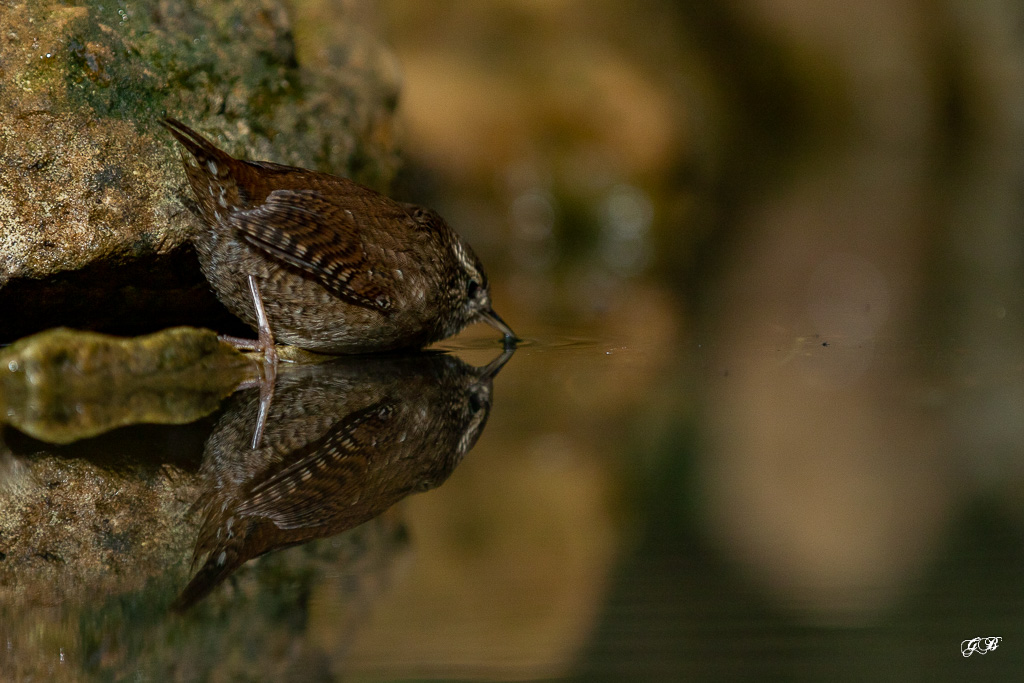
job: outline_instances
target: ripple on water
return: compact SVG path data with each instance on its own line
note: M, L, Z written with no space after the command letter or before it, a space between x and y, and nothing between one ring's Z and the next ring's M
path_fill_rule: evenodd
M594 338L571 336L541 336L521 339L516 345L516 350L529 349L534 352L541 351L576 351L596 349L604 342ZM470 337L450 340L430 346L431 348L447 352L457 353L463 351L473 351L497 349L503 348L503 340L490 337Z

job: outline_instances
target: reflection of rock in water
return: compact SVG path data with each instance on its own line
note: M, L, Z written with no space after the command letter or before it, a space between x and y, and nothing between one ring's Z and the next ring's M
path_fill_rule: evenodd
M219 341L215 332L181 326L140 337L122 338L90 332L57 328L26 337L0 351L0 413L4 421L25 434L53 444L68 444L102 434L119 427L138 424L187 424L215 411L223 400L253 370L251 362L227 344Z
M174 605L181 610L197 602L247 560L276 549L339 533L376 517L411 492L428 490L443 483L480 436L490 410L492 378L512 353L508 351L485 368L475 368L451 356L431 354L396 358L345 358L325 365L287 368L279 375L259 447L250 447L259 409L259 392L254 390L236 395L207 442L202 471L207 489L199 503L205 514L195 547L194 562L206 555L205 562Z

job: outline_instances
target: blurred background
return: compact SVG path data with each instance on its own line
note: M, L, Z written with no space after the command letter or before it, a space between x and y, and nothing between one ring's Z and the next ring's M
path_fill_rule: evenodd
M362 6L394 50L400 97L396 130L406 162L394 192L435 207L474 244L489 269L497 309L529 343L499 377L489 432L444 488L408 505L417 557L346 656L352 670L385 675L430 671L504 677L739 676L873 678L1018 671L1023 662L1024 546L1022 209L1024 205L1024 6L1012 2L739 0L704 2L580 0L394 1ZM297 3L296 36L306 60L324 59L341 3ZM999 651L965 660L959 643L975 636L1003 636Z
M64 662L141 677L216 671L214 678L290 679L873 680L1017 677L1024 666L1024 239L1024 4L1000 0L700 0L483 0L289 0L299 63L314 70L341 64L372 74L389 104L398 92L396 119L373 120L366 149L400 149L404 164L389 191L400 198L433 206L472 243L488 270L495 308L526 341L497 377L487 430L447 482L345 537L361 554L333 538L267 556L239 572L232 584L187 618L167 617L160 596L97 596L102 619L50 607L63 620L58 638L43 628L7 637L43 640L46 666L82 681ZM492 329L475 329L441 346L480 366L499 353ZM965 658L960 643L976 637L1002 637L998 650ZM291 578L258 593L254 575ZM209 423L188 433L197 457ZM146 629L118 614L144 614Z

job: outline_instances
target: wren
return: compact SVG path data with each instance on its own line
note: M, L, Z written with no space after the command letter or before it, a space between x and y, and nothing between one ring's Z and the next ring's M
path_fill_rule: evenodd
M203 517L195 546L192 565L206 559L174 604L179 611L195 604L248 560L279 548L337 534L376 517L411 493L433 489L444 482L480 437L491 409L493 378L514 352L509 348L487 366L478 369L446 353L335 359L325 364L288 367L277 378L276 394L260 445L252 449L249 438L263 410L259 391L237 392L206 442L201 470L205 491L194 507Z
M218 298L231 312L259 332L259 343L231 340L272 355L274 340L319 353L344 354L419 348L455 334L473 322L487 322L503 333L506 347L518 341L510 327L493 311L485 269L470 247L434 210L399 202L346 178L295 167L235 159L183 123L169 118L160 122L190 154L181 156L205 229L192 237L202 270Z

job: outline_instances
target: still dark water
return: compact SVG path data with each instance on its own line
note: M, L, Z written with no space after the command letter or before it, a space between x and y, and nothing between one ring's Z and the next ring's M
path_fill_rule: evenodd
M256 449L251 446L261 406L258 386L234 393L213 414L183 426L128 427L68 445L51 446L8 428L3 507L0 670L8 680L89 680L702 679L895 680L1007 674L1021 667L1024 546L1018 489L1005 484L996 464L970 462L947 415L985 394L1020 387L1024 365L1014 363L1000 378L924 372L886 382L877 378L916 361L955 367L963 353L926 341L913 348L878 338L796 337L778 328L738 342L723 335L693 336L651 319L644 339L608 330L544 328L508 358L483 329L443 346L444 354L282 367ZM1000 637L997 650L964 659L960 643L974 637ZM633 316L661 314L649 303Z

